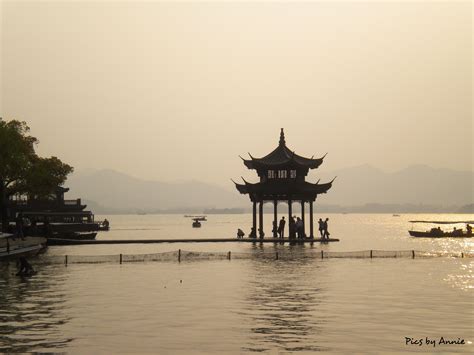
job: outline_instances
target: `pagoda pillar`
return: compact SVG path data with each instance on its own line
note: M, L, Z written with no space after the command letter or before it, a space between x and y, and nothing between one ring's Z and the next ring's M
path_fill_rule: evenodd
M278 227L278 223L277 218L278 218L277 213L277 206L278 202L275 198L274 203L274 214L273 231L273 237L276 238L278 237L277 232Z
M301 218L303 225L303 235L305 235L305 201L303 200L301 200Z
M263 200L259 202L259 237L262 238L264 237L263 226Z
M257 215L256 217L257 210L256 205L257 207L257 202L255 201L253 201L253 227L251 233L251 237L255 238L257 235Z
M292 231L290 229L290 223L292 216L292 201L290 198L288 201L288 222L287 220L288 228L288 235L291 240L292 237Z
M310 238L313 239L314 237L313 219L313 201L310 201L309 203L310 213L310 217L309 215L310 221Z

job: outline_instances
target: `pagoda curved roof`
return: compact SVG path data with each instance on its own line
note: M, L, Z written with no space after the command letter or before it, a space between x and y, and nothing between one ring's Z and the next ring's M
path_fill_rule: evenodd
M250 160L243 159L245 165L250 169L270 168L287 165L311 169L315 169L321 165L325 156L317 159L304 157L297 154L286 146L285 138L283 128L281 128L280 139L278 147L272 151L272 152L261 158L255 158L249 154Z
M244 180L244 184L239 184L234 182L238 191L242 194L273 194L277 195L296 194L306 194L315 195L325 193L330 189L335 178L333 180L327 183L312 183L304 181L302 182L291 182L271 183L271 184L259 182L260 183L250 183Z

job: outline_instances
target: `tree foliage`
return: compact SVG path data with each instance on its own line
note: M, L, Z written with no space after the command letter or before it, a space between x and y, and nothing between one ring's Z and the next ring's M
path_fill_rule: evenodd
M35 151L35 147L38 142L38 139L28 134L30 130L26 122L17 121L17 120L6 121L0 118L0 205L2 213L2 220L5 224L7 198L15 193L27 195L31 198L47 198L54 192L57 187L63 185L67 177L73 170L73 168L56 157L44 158L38 156Z

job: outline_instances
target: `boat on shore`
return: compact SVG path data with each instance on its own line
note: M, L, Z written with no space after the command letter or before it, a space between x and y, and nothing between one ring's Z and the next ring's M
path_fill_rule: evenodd
M0 260L7 260L16 258L21 257L33 256L43 251L46 247L47 243L47 239L43 237L30 236L22 238L16 237L12 234L0 233Z

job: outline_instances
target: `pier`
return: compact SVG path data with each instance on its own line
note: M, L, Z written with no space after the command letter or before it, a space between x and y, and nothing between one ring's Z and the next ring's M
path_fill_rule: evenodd
M48 245L82 245L105 244L145 244L168 243L225 243L229 242L236 243L286 243L294 244L313 243L317 242L321 243L332 242L337 242L340 240L335 238L325 239L318 238L312 239L299 239L277 238L265 238L261 239L255 238L238 239L234 238L219 238L197 239L135 239L113 240L76 240L68 239L48 238Z

